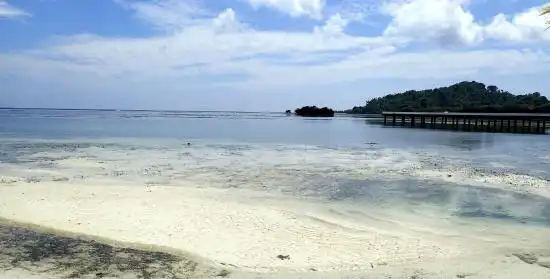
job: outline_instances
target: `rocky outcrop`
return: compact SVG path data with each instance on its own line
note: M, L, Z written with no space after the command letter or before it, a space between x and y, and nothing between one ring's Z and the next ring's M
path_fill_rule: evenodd
M332 109L326 107L320 108L319 108L315 106L306 106L295 110L295 114L299 116L310 117L333 117L335 113Z

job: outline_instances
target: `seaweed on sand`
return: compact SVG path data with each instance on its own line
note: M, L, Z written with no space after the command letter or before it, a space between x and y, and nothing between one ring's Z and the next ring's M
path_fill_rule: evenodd
M156 278L205 278L221 276L228 276L230 272L201 265L196 261L184 257L161 252L146 251L128 248L120 248L101 243L93 240L59 236L54 234L41 232L18 226L4 224L0 219L0 270L8 270L16 268L24 269L34 273L49 273L61 278L94 278L130 276L143 279Z

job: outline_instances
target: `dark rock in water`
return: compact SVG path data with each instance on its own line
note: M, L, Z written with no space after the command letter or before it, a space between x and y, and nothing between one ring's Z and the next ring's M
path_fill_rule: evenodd
M450 174L448 174L447 177L449 177L449 178L453 176Z
M326 107L320 108L319 108L315 106L306 106L295 110L295 114L299 116L312 117L333 117L335 113L332 109Z
M513 253L512 255L516 256L519 259L528 264L533 264L537 262L538 260L538 258L534 255L526 253Z
M286 112L284 112L288 115L292 113L291 110L286 110Z
M290 256L288 255L278 255L277 258L281 260L289 260L290 258Z

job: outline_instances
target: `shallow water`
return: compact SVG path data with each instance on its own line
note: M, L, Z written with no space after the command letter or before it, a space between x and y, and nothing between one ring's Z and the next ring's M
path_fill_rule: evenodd
M107 111L0 110L0 184L9 185L21 181L37 183L43 182L135 185L142 187L157 185L238 188L265 191L296 197L351 204L398 208L420 214L429 211L464 219L480 218L529 225L550 226L550 143L547 136L527 135L472 133L389 128L368 124L365 119L342 116L331 119L313 119L290 117L276 113Z

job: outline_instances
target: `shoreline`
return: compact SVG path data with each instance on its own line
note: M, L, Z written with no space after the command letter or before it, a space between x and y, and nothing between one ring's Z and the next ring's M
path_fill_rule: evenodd
M0 187L0 231L4 232L3 239L19 240L11 248L20 251L25 245L25 237L6 234L6 229L23 231L25 235L51 240L42 243L60 242L70 243L87 251L95 251L101 246L112 252L106 256L123 267L125 260L116 253L130 254L154 266L162 265L164 261L149 258L154 255L170 259L164 268L195 278L219 277L220 272L232 278L320 278L338 278L348 276L360 278L381 278L382 274L410 276L422 271L422 278L448 278L435 276L441 272L482 274L487 270L493 272L504 264L508 267L506 272L532 272L546 276L550 275L550 269L535 264L527 266L511 253L536 253L543 265L550 257L550 251L538 251L544 236L548 234L548 229L524 228L522 232L533 239L524 239L510 228L506 230L477 227L473 229L449 224L434 226L442 221L416 219L405 221L371 211L360 222L347 216L330 215L307 203L273 199L258 193L246 195L246 191L230 192L226 190L196 189L185 187L148 187L26 183L17 183L11 186ZM119 266L103 266L96 261L100 273L122 276ZM46 266L67 261L67 257L58 256L45 261ZM191 272L178 269L182 262L197 267ZM79 262L69 262L70 269L78 270ZM93 259L93 255L84 253L81 257ZM134 275L140 270L124 270ZM90 273L93 279L101 277Z

